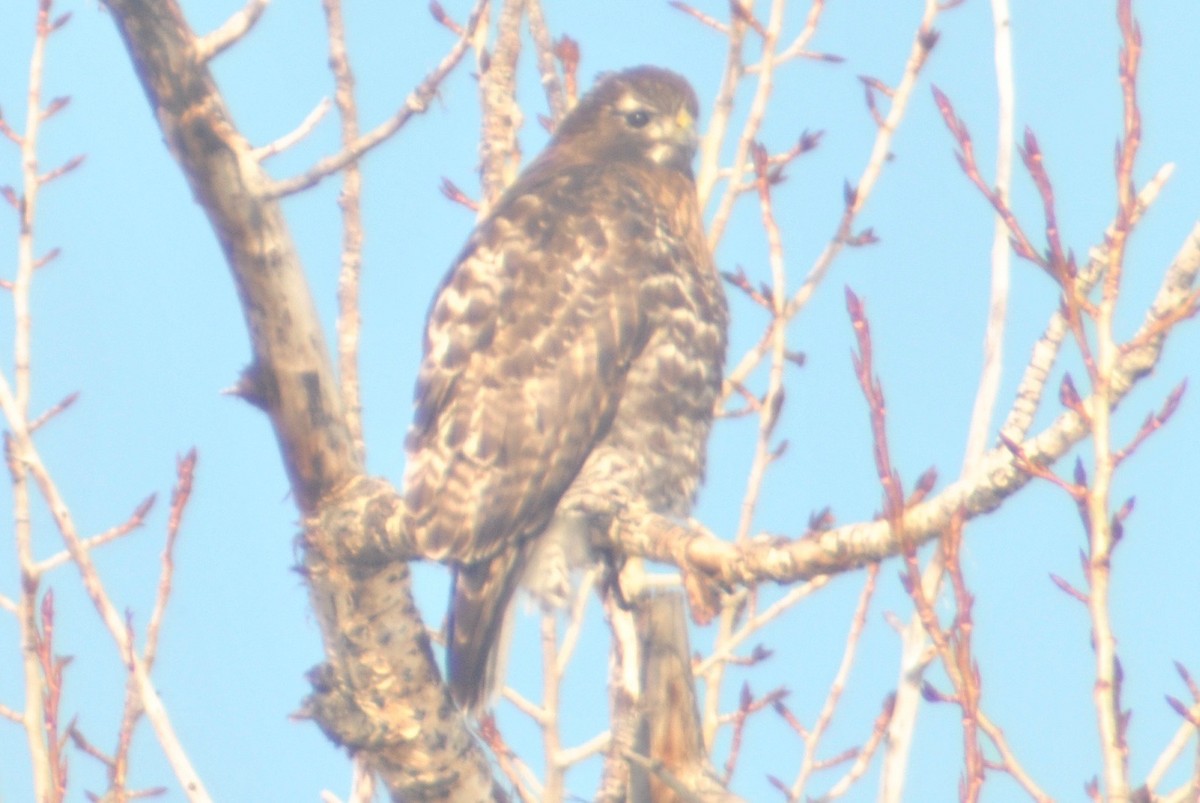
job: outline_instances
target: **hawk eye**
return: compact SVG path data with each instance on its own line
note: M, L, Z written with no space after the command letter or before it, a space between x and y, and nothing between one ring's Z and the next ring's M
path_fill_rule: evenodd
M650 121L650 114L643 110L637 110L625 114L625 120L630 127L637 129L643 128Z

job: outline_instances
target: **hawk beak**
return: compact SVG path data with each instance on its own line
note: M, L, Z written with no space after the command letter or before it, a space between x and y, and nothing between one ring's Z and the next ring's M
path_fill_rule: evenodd
M698 140L695 123L695 119L686 107L681 107L677 112L674 119L675 129L674 133L677 140L683 144L690 146L695 146Z

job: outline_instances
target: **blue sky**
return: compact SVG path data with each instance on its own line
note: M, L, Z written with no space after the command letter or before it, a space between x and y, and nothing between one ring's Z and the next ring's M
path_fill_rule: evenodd
M185 745L216 799L313 800L322 787L344 793L350 766L311 725L288 720L306 691L303 672L321 659L320 638L294 565L297 516L267 420L247 405L221 394L250 358L247 339L228 272L207 223L165 147L110 19L95 2L62 2L74 19L49 45L45 95L71 95L73 103L43 129L42 165L86 153L84 167L44 191L38 225L39 252L59 245L64 255L34 285L34 409L81 390L76 408L40 433L38 443L85 533L99 532L122 520L151 491L161 499L145 530L96 555L109 587L143 628L152 603L175 457L194 446L201 454L155 679ZM970 127L985 171L994 161L995 98L989 6L973 0L939 18L940 38L893 148L894 156L858 224L879 234L879 245L845 251L813 302L789 329L790 344L809 359L789 376L780 433L791 447L768 477L755 529L799 535L812 511L829 505L842 523L871 518L880 506L866 411L848 359L853 340L841 289L849 285L866 301L888 405L894 462L908 483L933 464L946 482L958 473L979 368L993 224L987 205L961 174L928 87L939 85ZM969 525L963 563L977 597L976 638L987 713L1002 726L1027 769L1053 796L1074 799L1099 768L1086 611L1050 585L1049 572L1079 584L1082 532L1070 500L1044 483L1033 483L997 513ZM442 176L475 194L479 111L469 64L451 77L431 111L364 160L365 255L362 368L369 470L399 481L424 310L435 286L473 224L472 215L439 195ZM1117 497L1138 496L1115 566L1114 610L1133 722L1131 765L1139 780L1179 724L1162 695L1186 696L1171 661L1200 670L1200 548L1196 486L1200 416L1189 396L1174 421L1144 446L1117 478ZM826 132L820 148L791 167L775 198L793 288L836 228L844 182L860 175L874 131L856 75L897 81L922 9L916 1L831 1L813 47L845 57L842 65L796 61L781 72L761 139L773 150L786 150L803 130ZM1080 255L1095 245L1116 210L1111 157L1120 126L1114 2L1013 0L1018 127L1035 129L1057 190L1063 239ZM1145 140L1136 175L1143 183L1166 161L1177 164L1173 178L1133 239L1118 332L1132 333L1165 268L1196 220L1200 193L1198 4L1138 3L1145 45L1141 90ZM259 145L292 129L331 90L319 3L278 2L245 41L218 59L213 68L242 132ZM583 85L599 72L645 62L688 75L705 104L715 96L724 54L721 37L655 0L603 2L546 4L551 28L581 41ZM810 722L825 697L862 579L841 576L761 636L775 656L753 670L729 672L730 706L744 679L759 693L783 684L796 715ZM347 4L346 15L364 128L388 116L452 42L420 3ZM97 745L112 747L124 681L119 659L68 566L54 575L60 652L76 656L67 673L65 710ZM861 742L897 674L898 643L884 613L911 614L893 563L885 565L847 697L826 740L826 756ZM285 204L319 306L331 329L340 233L335 179ZM745 418L718 424L698 517L720 534L734 532L756 424ZM907 798L944 801L956 796L961 748L957 710L936 706L922 712ZM1033 343L1058 302L1051 281L1015 261L999 421ZM774 800L764 776L793 777L800 745L770 712L750 724L734 788L751 800ZM0 13L0 107L20 130L35 3L8 2ZM1179 380L1197 375L1195 324L1178 331L1154 375L1130 397L1117 416L1117 441L1129 437ZM567 680L566 699L587 701L565 728L565 744L578 744L602 726L599 686L608 637L597 619ZM744 199L716 256L723 270L743 266L756 281L770 276L752 197ZM22 733L0 721L0 801L30 799ZM337 147L336 125L329 119L299 147L269 162L273 176L288 177ZM17 625L4 613L0 625L0 702L20 707ZM546 139L533 116L545 110L529 58L522 65L523 149L531 157ZM142 786L173 783L148 727L139 732L132 778ZM764 315L731 292L734 320L731 362L760 334ZM445 572L432 566L419 571L419 598L434 625L444 612ZM240 5L228 0L191 0L183 4L195 30L209 31ZM72 800L103 787L103 774L89 758L72 753ZM1018 169L1013 202L1029 231L1040 232L1040 202ZM501 708L501 725L519 751L537 763L539 747L512 708ZM0 211L0 274L15 265L16 218ZM20 182L18 151L0 140L0 185ZM0 594L16 595L13 550L0 548ZM985 786L985 801L1020 799L1015 785L998 777ZM38 511L39 555L60 548L43 511ZM586 799L595 787L593 767L568 778L569 789ZM873 771L848 799L873 800L878 784ZM0 335L0 366L11 376L10 334ZM807 9L797 3L785 29L797 33ZM11 332L11 310L1 305L0 332ZM695 648L704 652L712 634L696 630ZM1052 396L1041 411L1043 425L1058 409ZM696 2L719 17L725 2ZM444 3L461 20L469 3ZM532 694L537 678L515 681Z

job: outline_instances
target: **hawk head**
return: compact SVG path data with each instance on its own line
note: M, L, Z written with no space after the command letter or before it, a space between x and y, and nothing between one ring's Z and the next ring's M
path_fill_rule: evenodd
M698 102L694 91L686 79L671 71L651 66L642 66L602 76L595 86L562 121L555 133L549 151L569 149L576 154L585 153L598 162L627 161L646 161L690 174L697 141L695 123L698 113Z

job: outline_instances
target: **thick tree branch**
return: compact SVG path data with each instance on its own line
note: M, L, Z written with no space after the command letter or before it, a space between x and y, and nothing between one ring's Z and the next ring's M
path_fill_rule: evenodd
M624 555L637 556L681 567L691 601L711 605L717 586L729 588L766 582L789 583L852 570L902 553L904 546L885 521L860 522L812 533L798 539L760 535L737 544L717 537L697 522L683 522L637 507L613 509L611 499L587 499L588 508L612 519L606 532L592 532L595 545ZM973 470L926 501L906 508L903 521L905 540L918 545L938 537L958 510L970 518L992 512L1030 481L1031 475L1019 468L1012 452L1004 446L987 451ZM419 554L402 528L402 501L386 481L363 478L361 488L347 488L346 498L356 500L353 506L330 505L322 514L324 527L337 532L336 543L345 561L371 565L386 556L414 558ZM1167 272L1142 326L1116 360L1108 403L1115 408L1141 378L1149 373L1160 358L1168 332L1159 322L1178 319L1179 309L1194 303L1193 285L1200 270L1200 223L1196 224ZM1051 465L1091 433L1085 416L1101 402L1095 395L1081 402L1078 410L1066 410L1040 432L1020 444L1025 460L1038 465Z
M903 548L886 521L862 522L812 534L793 540L761 536L739 545L721 540L697 524L686 524L642 510L631 509L618 512L608 536L620 552L673 564L683 569L690 594L707 593L695 574L729 588L765 581L789 582L842 572L900 554ZM1031 476L1018 468L1009 449L998 446L983 456L976 468L934 497L905 511L903 527L907 539L919 544L936 538L948 525L955 512L961 509L969 518L991 512L1027 483ZM1129 341L1137 346L1122 351L1114 367L1108 403L1114 408L1141 378L1150 372L1161 356L1166 334L1158 328L1158 321L1172 318L1179 306L1191 303L1193 285L1200 270L1200 224L1196 225L1168 270L1141 330ZM1078 413L1068 409L1035 436L1021 444L1027 460L1044 466L1054 462L1091 433L1087 421ZM1085 413L1101 402L1093 396L1082 404Z
M346 421L322 329L279 203L270 195L271 183L247 141L236 128L176 0L108 0L111 10L170 150L180 164L223 249L238 289L255 356L237 390L268 413L275 429L298 507L308 516L339 499L337 489L353 488L362 471ZM397 561L349 569L336 558L340 551L329 528L312 527L304 534L304 570L324 636L329 664L313 672L316 691L306 708L334 740L364 757L397 799L478 801L505 797L492 780L486 758L445 691L412 598L407 565Z
M340 404L323 333L280 207L262 197L269 181L235 125L196 47L196 40L175 2L154 3L143 0L112 0L109 4L171 151L183 169L193 193L207 214L233 272L252 342L254 360L243 376L239 391L270 414L300 508L309 512L326 492L349 479L357 469L351 438L340 416Z
M639 508L611 509L608 499L589 500L590 507L612 517L608 531L592 533L597 546L640 557L681 567L691 601L712 607L718 589L769 582L788 583L845 572L900 554L905 548L886 521L859 522L793 539L761 535L739 543L722 540L695 522L682 522ZM417 557L415 548L401 528L403 502L386 481L363 478L345 493L354 505L329 505L323 513L321 527L330 531L344 561L372 565L384 556ZM999 446L986 453L973 470L930 499L905 510L903 525L906 543L921 544L938 537L960 509L968 518L992 512L1032 478L1020 468L1010 449ZM1159 360L1167 334L1158 323L1176 316L1178 307L1192 303L1192 289L1200 268L1200 226L1196 225L1169 269L1143 325L1116 362L1108 401L1114 408ZM1020 444L1025 460L1038 465L1051 465L1091 433L1084 416L1101 401L1093 396L1080 404L1081 413L1067 409L1042 431Z

